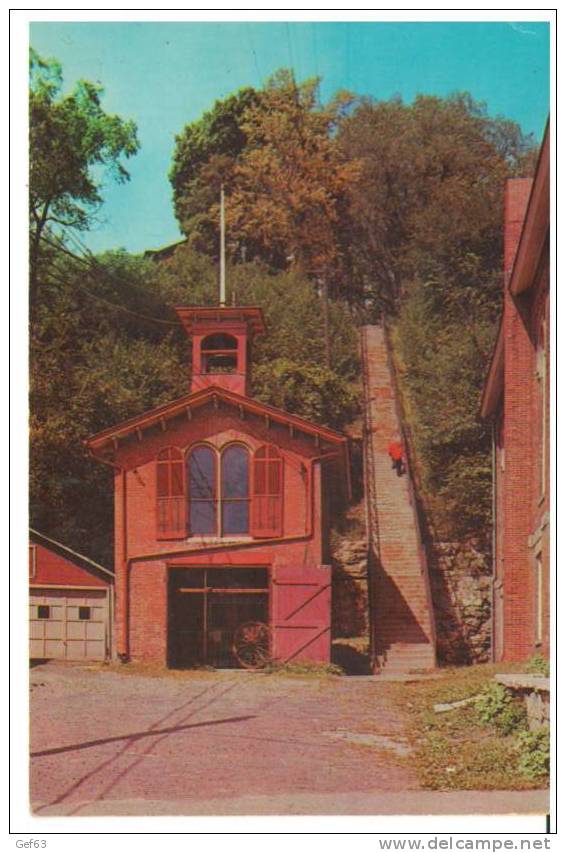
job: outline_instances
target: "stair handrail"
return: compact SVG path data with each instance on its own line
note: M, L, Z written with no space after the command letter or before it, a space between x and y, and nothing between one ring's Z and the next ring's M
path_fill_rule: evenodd
M415 442L412 428L405 415L404 399L398 378L399 370L391 337L391 333L386 321L382 322L388 359L394 392L397 415L404 446L407 465L410 475L410 496L418 516L419 529L422 541L436 541L438 538L435 526L426 497L419 466L416 461Z
M364 409L364 458L366 493L366 513L369 521L368 538L374 548L375 555L379 558L380 552L379 518L377 512L377 495L374 458L369 446L373 444L373 419L371 409L369 373L367 347L367 325L361 328L362 370L362 378L365 404Z
M364 493L366 509L366 525L368 544L367 578L368 590L368 613L370 644L369 652L372 668L379 667L378 654L375 644L375 613L377 588L375 574L375 565L379 561L380 549L379 520L377 513L377 498L375 468L373 450L373 421L371 406L367 341L367 325L360 327L361 370L364 400L363 442Z

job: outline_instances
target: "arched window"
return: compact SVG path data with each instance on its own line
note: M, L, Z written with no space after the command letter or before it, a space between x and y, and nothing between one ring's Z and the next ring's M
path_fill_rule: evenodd
M210 335L203 339L201 346L201 372L209 374L226 373L235 373L237 368L237 339L230 335L222 333L217 333Z
M157 531L157 538L182 538L186 535L185 484L183 454L178 448L170 447L163 450L158 454L156 462Z
M190 452L188 460L189 500L189 526L191 534L200 534L217 535L217 490L216 486L217 478L216 452L206 445L199 445Z
M191 450L188 457L189 532L193 535L226 536L243 535L249 533L259 538L265 538L282 535L282 501L283 461L278 449L267 444L258 449L253 458L253 469L250 473L250 453L243 444L231 444L220 453L206 445L198 445Z
M274 446L264 445L257 450L254 456L253 473L252 534L257 537L282 536L282 497L283 461L279 452Z
M247 449L241 445L231 445L222 453L221 462L221 535L245 534L249 532L249 505L250 501L249 488L249 454Z

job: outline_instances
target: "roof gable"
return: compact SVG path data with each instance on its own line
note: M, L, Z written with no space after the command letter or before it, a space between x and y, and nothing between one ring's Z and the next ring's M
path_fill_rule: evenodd
M197 392L187 395L102 431L89 438L85 443L92 452L109 446L118 447L120 441L134 434L141 440L144 430L160 425L165 430L168 420L182 416L190 419L195 411L206 405L218 406L222 404L235 408L241 415L250 414L262 417L268 425L271 422L286 425L291 433L301 433L313 437L318 444L322 442L336 446L346 445L347 437L329 428L315 424L305 419L247 397L216 386L211 386Z
M37 574L30 576L30 582L38 584L75 585L87 585L106 586L114 582L114 573L89 558L46 536L30 528L29 533L30 544L39 546L43 553L42 558L37 568Z

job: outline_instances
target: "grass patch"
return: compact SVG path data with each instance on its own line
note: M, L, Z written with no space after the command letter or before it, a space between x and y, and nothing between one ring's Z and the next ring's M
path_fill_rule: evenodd
M493 682L486 686L476 700L474 706L477 716L482 724L494 726L502 734L507 735L527 728L527 714L525 705L520 699L516 698L501 684Z
M303 677L307 676L316 678L333 676L334 677L343 675L343 670L340 666L331 663L327 664L306 660L302 661L288 662L271 661L261 672L268 675L298 676Z
M550 662L541 655L532 656L524 667L525 672L532 674L548 677L550 676Z
M306 660L287 663L272 661L264 668L256 671L237 669L220 671L208 666L183 669L171 669L161 664L150 662L141 662L131 661L124 663L114 661L108 662L94 663L83 668L91 671L112 672L122 675L162 678L164 677L181 680L196 680L209 677L213 675L218 678L229 678L236 674L259 674L289 676L334 677L344 675L341 667L334 664L324 664Z
M117 673L121 675L132 676L141 676L155 678L164 677L183 680L204 678L209 677L213 673L219 676L225 675L225 673L219 673L211 667L207 667L188 669L171 669L161 664L150 662L141 662L131 661L124 663L114 661L97 664L91 664L82 668L92 671L109 672Z
M545 787L548 783L547 773L539 772L545 765L543 736L533 739L525 729L525 716L506 701L493 698L493 675L499 672L519 671L522 665L498 664L446 669L442 671L442 677L431 681L387 685L392 698L408 716L407 734L414 751L413 758L420 782L425 788L437 790L457 789L462 790L518 790ZM490 697L482 702L436 714L432 708L435 704L456 702L479 694ZM500 725L502 713L506 724Z

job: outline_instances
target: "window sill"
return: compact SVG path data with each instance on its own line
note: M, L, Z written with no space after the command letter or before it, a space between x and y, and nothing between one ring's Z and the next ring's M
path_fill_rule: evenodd
M254 537L245 534L240 536L234 535L222 537L214 536L201 536L197 534L186 539L187 543L208 544L226 544L248 542L254 541Z
M177 542L186 540L186 533L178 534L180 533L162 534L161 533L156 535L156 540L159 542L164 542L173 541Z

